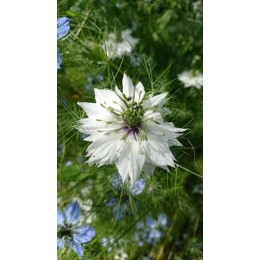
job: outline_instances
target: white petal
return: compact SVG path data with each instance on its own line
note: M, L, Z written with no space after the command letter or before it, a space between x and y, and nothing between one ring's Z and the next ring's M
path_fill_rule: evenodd
M163 93L159 95L157 95L151 98L152 107L153 106L158 106L156 105L161 106L163 105L161 104L164 104L167 100L165 99L168 93L166 92L167 93Z
M128 98L133 97L134 89L134 87L131 79L124 73L123 79L122 82L123 88L123 92L127 99Z
M82 132L86 134L92 134L98 132L109 132L122 129L122 126L123 122L109 122L101 121L91 118L86 118L78 121L78 124L77 129Z
M151 102L152 94L149 94L148 96L144 101L142 105L144 109L147 109L152 108Z
M77 104L82 107L87 114L89 118L93 118L103 120L108 120L106 121L113 120L117 117L112 113L110 112L106 109L98 104L94 103L82 102L78 102Z
M81 102L77 102L78 105L82 107L89 117L96 116L97 110L97 105L98 107L100 106L95 103Z
M144 114L144 116L143 116L145 120L148 120L149 119L154 121L158 123L163 123L163 119L161 113L159 112L153 112L155 111L148 109L150 110L147 110Z
M131 184L133 184L139 177L141 173L145 160L145 156L140 150L139 143L133 139L131 140L127 140L124 144L120 152L119 158L116 162L117 170L118 168L119 173L122 177L123 183L129 176L131 180Z
M158 106L160 109L167 101L167 99L165 99L168 93L162 93L162 94L154 96L155 97L149 96L148 98L143 104L143 108L145 109L154 107Z
M125 104L123 102L114 91L108 90L104 90L96 89L96 88L94 89L96 102L101 105L106 107L107 108L112 108L116 111L114 112L123 112L126 108Z
M146 162L157 166L164 166L168 165L174 167L174 163L173 158L174 158L169 148L167 139L166 138L162 136L158 136L150 133L147 133L147 141L142 141L141 144L146 153L147 159L146 157Z
M95 141L99 139L104 137L107 133L103 132L95 132L93 133L84 139L84 141L94 142Z
M186 129L176 128L174 127L173 123L168 123L164 122L160 124L155 123L152 121L147 121L144 125L146 133L147 132L149 132L159 136L165 136L167 139L170 145L182 146L181 145L181 144L177 139L181 134L182 132L186 131Z
M107 135L102 138L101 138L94 142L88 147L87 152L88 150L87 156L91 156L90 157L88 161L89 165L97 164L99 166L108 164L112 164L119 156L120 149L122 146L124 141L122 139L125 133L120 133Z
M169 146L184 146L176 139L169 139L168 142Z
M135 94L134 101L138 103L141 102L144 96L145 92L143 84L140 82L139 81L135 88Z
M116 85L115 90L116 94L121 98L123 97L123 94L122 93Z

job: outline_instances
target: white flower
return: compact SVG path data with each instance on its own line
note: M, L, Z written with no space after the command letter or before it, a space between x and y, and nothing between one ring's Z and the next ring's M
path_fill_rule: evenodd
M88 118L79 120L77 129L89 136L83 140L92 142L87 149L88 164L100 166L111 164L115 164L124 182L130 178L132 184L138 179L142 171L152 175L156 166L168 170L168 166L175 166L174 161L175 159L169 148L171 146L181 146L181 144L177 139L185 129L175 128L173 123L164 122L162 115L166 110L162 107L166 102L166 93L158 95L146 94L143 86L141 82L134 86L130 78L124 73L122 84L123 84L123 94L116 85L115 91L107 90L94 89L95 95L96 103L77 102L88 114Z
M112 33L109 34L108 39L102 46L102 47L105 51L108 57L111 58L121 57L125 55L129 55L132 51L135 46L138 42L139 40L131 36L131 31L132 30L128 29L121 32L121 40L119 40L116 34Z
M84 188L81 189L81 193L84 197L89 195L91 191L91 190L93 187L93 186L92 182L89 181Z
M128 258L128 256L123 249L119 249L116 254L114 258L116 260L124 260Z
M178 79L184 84L184 87L195 87L199 89L203 86L203 77L201 73L197 72L190 71L186 71L178 75Z

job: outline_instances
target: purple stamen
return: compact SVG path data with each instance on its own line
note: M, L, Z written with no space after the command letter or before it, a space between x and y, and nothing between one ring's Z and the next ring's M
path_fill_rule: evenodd
M127 133L129 135L139 135L140 131L139 129L141 125L141 123L140 123L135 127L132 128L125 123L124 125L123 123L123 128Z

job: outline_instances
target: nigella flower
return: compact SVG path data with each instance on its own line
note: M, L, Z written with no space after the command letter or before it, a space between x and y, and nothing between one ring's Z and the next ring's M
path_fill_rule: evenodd
M115 217L116 220L119 221L124 217L127 212L129 207L128 203L129 195L125 194L122 199L122 201L120 201L116 198L114 197L106 202L105 205L109 207L113 207L113 213ZM143 192L146 185L145 181L142 179L138 179L133 185L129 187L129 194L135 196L140 194ZM120 189L122 189L123 185L121 177L117 175L113 175L111 179L111 183L112 187L119 191L121 193ZM134 200L132 201L136 208L136 206Z
M134 235L134 241L138 243L139 246L143 246L145 242L146 243L153 245L157 244L165 235L165 231L166 231L169 225L169 222L167 217L165 213L161 213L158 217L159 218L155 219L150 216L148 216L145 223L141 221L136 224L136 231Z
M58 248L64 248L64 244L67 243L71 249L75 251L79 256L83 256L83 250L82 243L88 243L93 239L96 234L95 230L91 227L87 225L83 224L84 225L79 225L80 217L80 208L78 203L75 202L68 205L64 212L64 213L57 207L57 222L58 226L57 235L58 236L57 243Z
M112 33L109 34L108 39L102 46L102 47L105 51L108 57L111 58L121 57L125 55L130 55L133 49L138 42L139 40L133 37L132 37L130 28L125 30L121 32L121 37L119 38L116 34Z
M178 79L183 83L185 88L191 87L195 87L199 89L203 86L203 77L201 73L200 72L192 71L184 71L184 72L178 75Z
M124 260L128 258L128 256L124 250L123 249L119 249L116 253L114 257L115 260Z
M101 242L102 247L108 247L108 252L111 252L113 248L112 247L114 243L114 237L112 236L107 237L109 238L103 237L102 240L102 244Z
M167 92L159 95L146 94L143 86L140 81L135 87L130 78L124 73L123 80L123 92L120 91L116 85L115 91L107 90L94 89L95 95L96 103L77 102L87 113L88 117L79 121L76 129L90 136L83 140L93 142L87 149L88 162L90 166L94 165L100 166L110 164L115 164L124 182L130 178L132 186L139 177L142 171L152 175L156 166L168 170L167 166L175 166L174 161L175 159L169 148L171 145L180 146L181 144L177 139L185 129L178 128L174 127L173 123L163 122L163 115L166 110L162 107L166 102Z
M164 233L167 228L169 223L168 220L168 219L165 213L161 213L156 220L151 217L149 217L148 216L146 224L150 229L149 234L148 232L147 242L153 244L158 243L160 239L164 236Z
M67 17L57 18L57 40L58 40L65 36L68 32L70 28L69 19ZM57 68L60 69L60 66L62 62L59 50L57 47Z

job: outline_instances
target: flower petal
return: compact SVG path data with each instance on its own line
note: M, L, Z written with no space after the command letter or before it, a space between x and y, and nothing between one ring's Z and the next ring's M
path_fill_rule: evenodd
M141 173L145 160L145 155L142 153L140 151L139 143L132 138L132 140L129 140L125 142L119 154L119 158L118 159L115 163L120 175L121 175L123 183L129 176L131 180L131 184L133 184L139 177Z
M96 103L107 108L113 110L113 112L119 113L119 114L123 112L126 108L126 106L124 103L117 94L113 91L109 90L104 90L94 88Z
M122 146L124 141L123 142L122 138L124 135L124 133L118 133L114 134L108 134L104 137L94 142L88 147L87 152L88 150L87 156L90 156L88 163L90 165L96 164L100 166L102 165L115 163L113 162L117 160L120 155L120 150Z
M79 227L75 230L75 232L73 236L75 241L75 242L80 243L87 243L91 241L96 235L96 231L91 227L87 225L83 225Z
M115 198L113 198L105 202L105 206L109 206L108 207L114 206L117 202L117 199Z
M86 134L90 134L102 132L108 133L109 132L122 129L122 124L124 124L119 121L120 122L111 122L101 121L96 119L90 118L86 118L78 121L78 125L77 127L79 131L84 133Z
M74 203L69 204L65 210L66 222L70 224L74 224L78 223L80 216L80 208L78 202L74 202Z
M164 136L167 138L169 146L182 146L182 144L176 139L183 134L181 133L185 131L188 129L176 128L174 127L173 123L168 123L164 122L160 124L158 124L152 121L147 121L145 124L146 131L147 131L155 135L160 136L158 135Z
M160 124L164 122L163 121L162 114L159 112L154 112L154 111L150 109L146 111L143 116L146 121L149 120L148 122L153 121Z
M147 226L148 226L152 229L156 228L157 226L157 221L151 217L149 217L151 216L147 217L147 221L146 222Z
M83 249L82 245L78 243L73 240L69 241L68 240L68 244L78 256L83 256Z
M162 234L161 232L156 229L152 229L149 234L148 239L150 242L159 242L157 241L161 238Z
M133 96L134 91L134 87L131 79L124 73L123 79L122 82L123 88L123 92L127 99L128 98L132 98Z
M57 224L59 225L63 225L63 222L66 220L65 217L64 213L61 211L59 207L57 207Z
M107 247L107 251L110 252L112 251L112 247L109 247L107 246L111 246L109 245L113 244L114 240L112 237L108 238L104 238L106 237L102 238L102 247Z
M142 140L141 145L146 154L146 162L153 165L162 167L168 165L174 167L174 162L173 160L174 158L169 148L168 142L165 136L158 136L151 133L146 133L147 139L147 141L143 141Z
M60 69L61 67L62 60L61 57L58 47L57 49L57 69Z
M122 187L122 180L121 176L116 173L117 174L115 174L112 176L110 181L112 186L113 187L117 189L121 189Z
M158 218L158 224L163 227L167 227L168 223L168 219L166 214L165 213L161 213Z
M64 247L64 237L60 238L62 239L57 239L57 247L61 249L65 248Z
M145 181L142 179L140 179L135 182L134 183L130 189L130 193L133 195L138 195L142 193L146 185Z
M146 101L144 101L143 106L144 109L152 108L158 106L159 110L167 101L166 97L168 93L166 92L164 93L163 93L159 95L154 96L154 97L150 95Z
M67 34L70 28L69 21L70 20L66 17L61 17L63 18L58 18L57 21L57 38L58 40L63 37Z
M123 98L123 94L116 85L115 88L115 92L118 96L118 97L122 99Z
M84 141L94 142L99 140L101 138L105 137L107 133L103 132L97 132L99 131L95 132L93 130L93 133L85 138L84 137Z
M112 121L117 118L116 116L105 108L101 106L98 104L95 103L81 102L76 103L83 108L87 114L89 118L92 118L96 120Z
M135 94L134 101L138 103L141 102L145 94L145 92L143 84L140 82L139 81L135 88Z
M108 244L108 238L104 237L102 239L102 243L101 243L103 247L106 247Z

